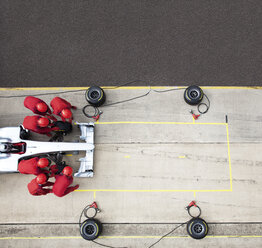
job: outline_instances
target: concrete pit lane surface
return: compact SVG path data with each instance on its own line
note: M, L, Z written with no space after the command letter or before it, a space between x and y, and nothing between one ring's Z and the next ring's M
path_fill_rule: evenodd
M74 184L80 184L80 189L62 198L58 198L51 194L40 197L33 197L28 193L26 185L34 176L17 174L0 174L0 196L1 220L0 247L7 247L61 247L65 245L81 247L98 247L98 245L82 239L79 233L78 219L83 208L95 200L102 211L96 215L103 224L103 232L97 241L104 244L119 247L148 247L176 226L191 219L184 208L194 199L203 211L201 217L209 224L209 234L201 241L191 239L187 234L185 224L154 247L180 247L191 246L208 247L212 246L221 247L260 247L262 243L261 206L262 200L260 192L261 184L261 170L262 158L260 154L262 133L260 114L262 93L261 88L235 87L201 87L208 96L211 103L208 113L200 116L196 121L188 111L197 107L185 104L183 97L184 89L159 93L152 91L145 97L113 106L101 107L103 113L95 126L94 178L74 178ZM1 89L0 96L32 95L50 93L39 97L48 103L57 91L69 91L61 96L78 107L73 112L74 120L80 122L90 122L82 113L81 109L86 103L84 95L85 91L72 92L68 89L58 88L46 89ZM30 111L23 107L23 97L0 98L1 126L17 126ZM111 89L104 87L108 103L110 103L145 94L150 87L130 87ZM68 154L63 158L77 171L79 166L78 159L83 155L80 151L79 155ZM75 127L71 135L65 137L65 141L75 141L80 131ZM173 89L169 87L154 87L158 91ZM42 140L47 139L36 134L35 138ZM9 108L11 100L15 108Z

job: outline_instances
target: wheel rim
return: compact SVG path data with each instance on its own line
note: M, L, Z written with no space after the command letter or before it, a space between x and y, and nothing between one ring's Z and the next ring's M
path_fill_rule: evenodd
M194 90L192 90L189 94L191 98L195 98L194 99L198 97L199 95L198 91Z
M202 225L198 223L194 225L193 228L194 232L198 234L202 233L204 229Z
M91 235L94 234L95 230L94 226L92 225L88 225L85 227L85 231L87 235Z
M93 99L97 99L99 96L99 92L97 91L93 91L92 93L91 91L90 97Z

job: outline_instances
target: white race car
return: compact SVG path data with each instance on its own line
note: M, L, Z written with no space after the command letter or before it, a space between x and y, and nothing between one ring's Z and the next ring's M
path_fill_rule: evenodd
M18 166L19 160L26 158L40 155L44 155L72 151L86 151L86 156L79 159L80 165L78 172L73 175L76 177L93 177L93 167L94 145L94 123L76 123L79 127L81 132L80 139L86 142L73 143L69 142L45 142L28 140L23 138L23 134L25 134L26 130L22 126L18 127L8 127L0 128L0 173L14 172L18 172Z

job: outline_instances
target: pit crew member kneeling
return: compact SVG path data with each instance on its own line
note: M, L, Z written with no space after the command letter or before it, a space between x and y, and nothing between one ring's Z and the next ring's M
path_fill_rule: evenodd
M63 170L61 174L55 176L56 181L55 182L53 186L52 191L56 196L61 197L66 195L74 191L79 188L79 185L69 187L67 187L73 183L73 178L72 176L73 170L70 166L66 166Z
M27 96L24 101L24 106L29 109L35 114L45 116L50 119L57 121L57 119L53 116L52 115L51 111L47 104L42 100L38 98L31 96Z
M52 163L47 158L43 158L35 157L34 158L21 160L18 165L18 171L22 174L31 174L38 175L42 173L49 172L46 170L42 170L45 168L50 167L48 166Z
M58 131L59 129L59 127L54 127L54 126L47 118L35 115L36 116L27 116L24 118L23 125L24 128L29 130L40 134L44 134L48 136L49 137L51 137L51 131Z
M64 99L59 97L55 97L50 103L50 104L53 109L53 114L57 115L61 117L62 121L66 121L66 119L69 119L69 122L72 123L73 116L72 115L71 109L76 109L76 107L71 105L71 104Z
M27 185L28 189L30 194L35 195L33 196L45 195L52 192L53 191L49 188L45 188L54 184L53 182L48 182L48 177L45 173L41 173Z

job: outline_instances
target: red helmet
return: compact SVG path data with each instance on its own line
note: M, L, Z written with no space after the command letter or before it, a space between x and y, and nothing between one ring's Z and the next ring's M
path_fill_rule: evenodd
M39 174L36 178L36 182L39 184L44 184L47 180L47 176L43 173Z
M67 118L65 119L69 118L68 119L72 117L72 113L70 109L63 109L61 112L62 117Z
M64 175L68 176L72 176L73 171L72 167L68 166L64 167L64 168L62 172Z
M41 102L37 104L36 107L38 111L43 113L47 112L48 107L47 106L45 103Z
M47 118L43 117L42 117L38 119L38 125L41 127L47 127L49 124L49 120Z
M45 167L49 166L50 162L47 158L40 158L37 163L37 166L41 168L45 168Z

